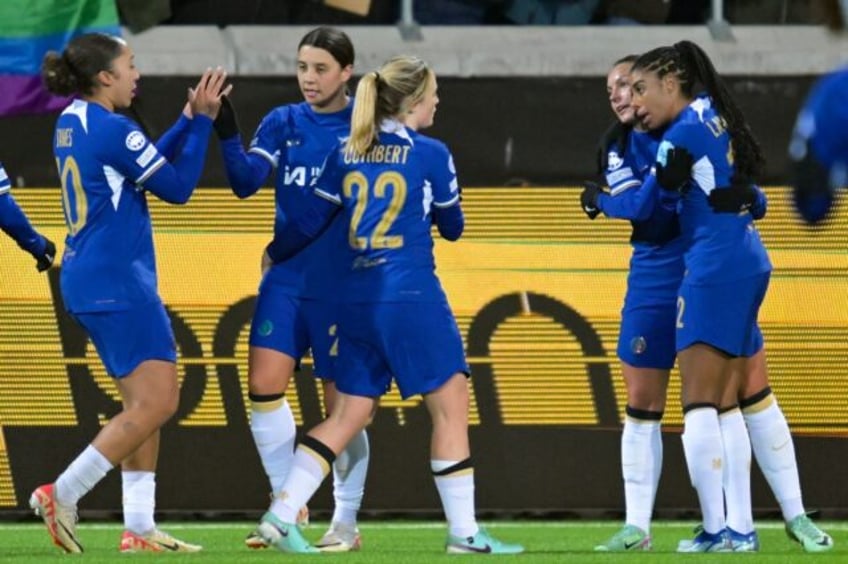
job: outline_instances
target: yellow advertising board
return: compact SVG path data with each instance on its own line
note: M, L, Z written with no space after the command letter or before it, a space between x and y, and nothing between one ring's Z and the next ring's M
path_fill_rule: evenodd
M601 218L590 222L579 209L577 188L563 188L477 188L464 191L467 230L460 242L436 242L437 269L459 322L473 369L490 370L497 412L504 425L618 426L626 403L615 351L630 252L628 223ZM223 189L203 189L185 206L171 206L151 199L161 294L172 315L180 319L195 348L181 348L181 375L191 367L203 367L206 380L202 395L178 425L220 427L228 425L218 378L223 367L235 367L245 392L248 319L242 315L234 328L231 314L256 293L261 252L270 237L274 206L271 189L242 202ZM759 319L765 336L771 384L795 433L848 434L848 384L844 378L848 357L848 216L842 208L831 223L816 229L805 228L792 213L785 188L769 188L769 215L758 224L776 269ZM0 426L73 427L78 420L70 383L70 366L84 364L104 394L116 395L90 344L82 357L66 357L49 277L36 272L32 259L5 236L0 241ZM60 246L65 234L59 189L14 189L14 195L36 226ZM681 425L678 379L675 372L665 422ZM381 408L395 410L402 425L405 408L420 400L390 395ZM6 449L0 432L0 484L10 472ZM15 505L14 492L0 486L0 507ZM474 402L471 424L486 424ZM298 419L301 415L296 395L289 394Z

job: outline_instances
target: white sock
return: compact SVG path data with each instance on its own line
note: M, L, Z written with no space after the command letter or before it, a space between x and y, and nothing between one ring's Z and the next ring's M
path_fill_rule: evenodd
M123 504L124 524L126 529L139 535L149 534L155 527L154 515L155 507L155 473L148 471L122 471L122 478Z
M688 411L684 416L684 431L682 437L684 451L691 481L697 492L702 513L704 530L714 535L725 528L725 523L722 482L723 454L722 438L717 410L713 407L700 407Z
M251 401L251 414L250 428L262 463L271 486L271 491L275 494L281 490L293 461L296 432L296 427L293 415L289 405L285 398L269 402L263 402Z
M805 512L803 504L798 470L793 441L788 424L773 394L766 397L772 399L766 407L758 411L749 410L743 414L747 425L755 457L774 495L781 507L784 520L788 521Z
M470 463L470 458L462 461L431 460L431 469L447 520L450 534L459 537L470 537L476 534L479 529L475 515L474 484L473 468Z
M626 524L635 526L649 533L659 475L662 464L662 450L660 422L626 417L621 440L621 461L625 492L626 510Z
M93 445L89 445L66 469L58 478L55 483L54 495L59 503L66 506L76 506L80 498L90 491L113 467L112 463L101 454Z
M336 459L333 465L334 481L334 494L335 506L332 521L351 525L355 525L357 521L357 516L364 494L364 489L370 455L370 449L367 433L364 429L354 437Z
M271 504L270 510L284 523L295 524L298 513L314 494L330 471L332 460L328 460L321 452L330 450L316 439L306 436L295 452L293 464L283 485L275 496ZM320 447L314 448L316 442Z
M754 527L751 500L750 472L751 468L751 445L744 419L741 412L737 407L718 416L724 448L724 466L723 479L726 509L726 524L736 532L747 534L753 532Z

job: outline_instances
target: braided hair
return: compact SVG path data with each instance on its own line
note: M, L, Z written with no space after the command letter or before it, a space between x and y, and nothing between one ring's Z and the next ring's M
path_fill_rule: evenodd
M723 80L718 73L706 53L697 45L690 41L682 41L673 45L656 48L641 55L634 64L632 69L656 73L660 79L669 74L673 74L679 81L682 93L688 98L693 99L700 91L706 91L712 99L716 111L724 122L733 144L734 156L734 165L737 175L749 180L754 180L760 173L765 163L762 149L752 132L741 111Z

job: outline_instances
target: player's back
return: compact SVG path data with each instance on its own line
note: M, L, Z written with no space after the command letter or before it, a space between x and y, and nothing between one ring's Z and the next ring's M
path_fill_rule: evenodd
M344 208L348 245L353 251L348 261L350 271L346 277L344 301L351 302L388 301L409 301L440 302L446 299L435 273L430 214L432 207L455 205L458 198L458 186L451 156L447 148L441 142L414 132L394 122L395 127L381 131L378 141L363 155L357 155L341 146L331 157L337 160L338 172L334 175L340 188L340 199ZM324 187L319 180L319 190Z
M687 272L692 283L718 282L745 278L771 269L771 265L750 213L716 213L708 203L708 195L713 190L730 189L735 171L731 138L725 122L712 106L711 100L704 95L695 99L672 124L661 143L658 153L661 161L670 147L684 147L693 155L693 184L682 197L679 207L681 229L687 248L685 256Z
M144 193L136 188L163 163L164 159L131 120L108 111L98 104L76 100L62 112L57 122L54 139L54 153L62 187L63 206L69 231L62 266L62 288L66 306L72 312L124 309L133 305L157 300L155 263L150 218Z

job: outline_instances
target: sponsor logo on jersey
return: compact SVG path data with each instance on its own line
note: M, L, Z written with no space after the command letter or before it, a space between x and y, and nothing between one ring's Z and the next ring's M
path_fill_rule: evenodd
M157 154L156 147L151 143L142 153L136 160L139 167L144 168L150 163Z

